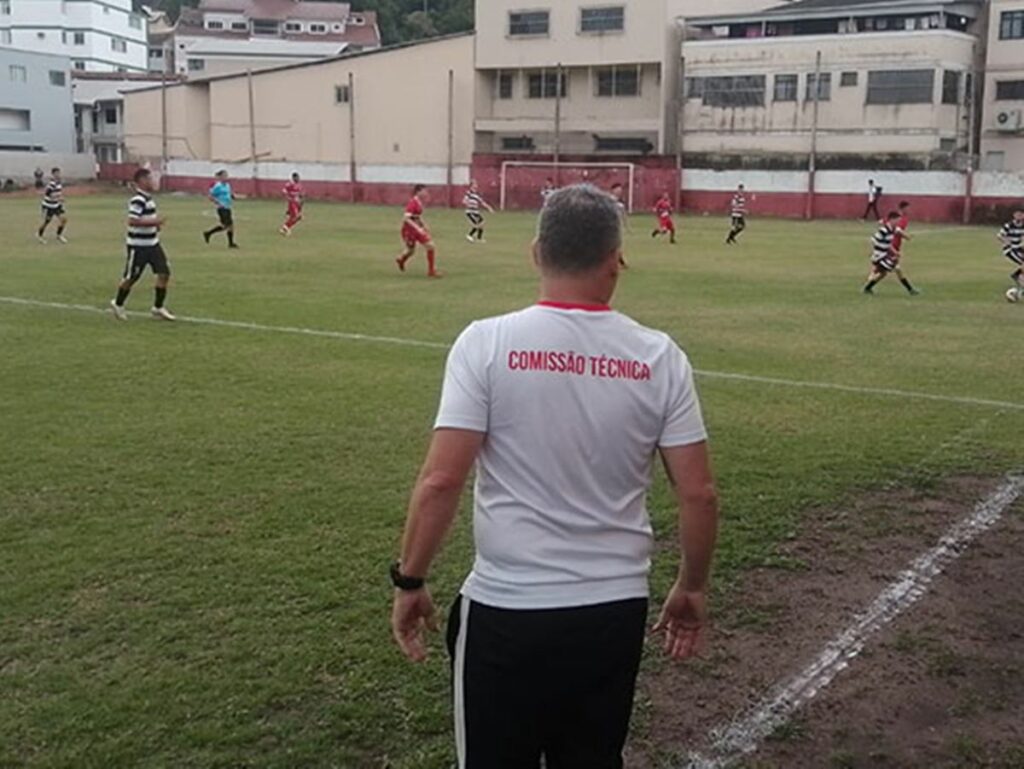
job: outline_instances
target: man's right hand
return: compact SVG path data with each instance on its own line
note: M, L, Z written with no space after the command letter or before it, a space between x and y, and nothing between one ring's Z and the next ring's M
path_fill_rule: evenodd
M651 631L656 634L664 631L664 650L673 660L682 660L700 653L704 643L707 624L707 605L705 593L701 591L687 591L681 583L677 582L673 587L663 606L659 619Z

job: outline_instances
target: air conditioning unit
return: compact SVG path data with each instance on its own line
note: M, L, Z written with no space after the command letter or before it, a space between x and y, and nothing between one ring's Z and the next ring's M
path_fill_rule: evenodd
M997 112L995 118L995 127L997 131L1006 132L1018 132L1024 129L1024 110L1018 109L1005 109Z

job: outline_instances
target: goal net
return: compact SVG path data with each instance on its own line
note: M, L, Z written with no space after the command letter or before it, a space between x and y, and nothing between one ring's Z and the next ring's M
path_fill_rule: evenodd
M635 175L635 164L624 162L598 162L560 163L533 161L504 161L501 166L500 181L500 209L538 209L542 204L541 191L547 179L553 179L556 188L586 182L608 191L616 183L623 185L625 201L630 212L634 211Z

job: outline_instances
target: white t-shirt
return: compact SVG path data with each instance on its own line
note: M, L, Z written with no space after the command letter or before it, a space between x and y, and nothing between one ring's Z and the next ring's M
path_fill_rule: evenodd
M590 605L647 596L653 536L646 505L656 448L695 444L707 438L689 361L668 335L647 328L608 308L591 308L543 303L521 311L471 324L456 341L448 360L436 429L462 429L487 433L477 464L473 526L477 554L472 571L462 589L463 595L479 603L507 609L543 609Z

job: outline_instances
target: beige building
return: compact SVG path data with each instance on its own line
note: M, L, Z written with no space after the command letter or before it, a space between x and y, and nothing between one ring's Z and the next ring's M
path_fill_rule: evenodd
M1024 170L1024 0L991 0L983 110L981 121L981 168L994 171L1013 170Z
M466 34L311 63L282 67L253 74L251 79L252 109L250 113L250 79L243 74L177 84L166 88L167 110L162 109L162 88L125 94L125 144L132 158L159 158L162 154L162 116L166 114L169 157L227 163L250 162L254 142L256 159L262 163L329 164L344 170L332 177L344 182L353 158L367 181L376 175L403 181L402 173L415 176L417 167L429 178L443 177L450 158L453 166L468 167L472 153L472 121L458 118L473 113L472 35ZM449 72L452 84L451 156L449 150Z

